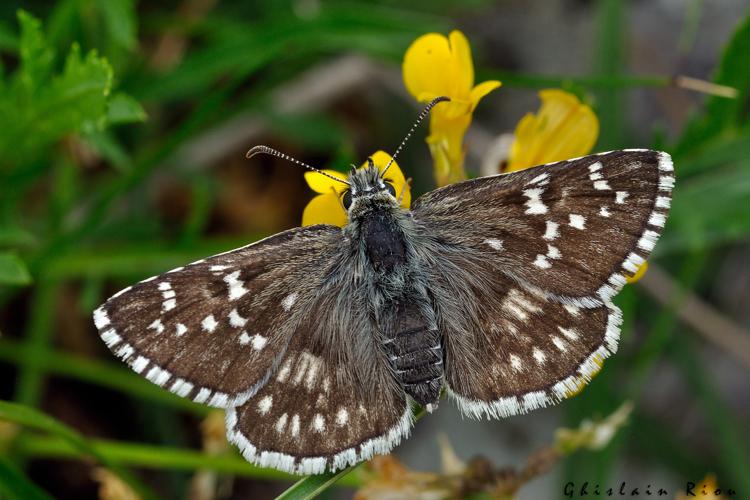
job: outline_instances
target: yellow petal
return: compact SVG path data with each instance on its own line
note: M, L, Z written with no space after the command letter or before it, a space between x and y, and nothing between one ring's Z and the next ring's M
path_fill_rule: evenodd
M491 80L480 83L472 89L470 98L471 102L471 111L474 110L481 99L492 91L501 86L501 81Z
M453 72L452 78L453 84L452 95L459 97L465 96L470 91L474 84L474 71L471 50L468 40L461 31L455 30L449 34L449 41L452 58L452 64L449 70Z
M347 214L342 205L338 195L333 192L316 196L308 203L304 210L302 220L302 225L306 226L318 224L329 224L342 227L347 223L348 219Z
M632 276L626 276L626 283L634 283L641 279L646 272L648 268L648 262L643 262Z
M307 171L304 175L306 181L309 187L314 191L318 193L325 194L330 193L332 189L338 193L340 193L346 190L346 185L335 181L325 176L313 171ZM343 180L347 179L346 175L337 171L326 169L321 171Z
M572 94L556 89L550 89L539 92L542 103L538 114L527 114L519 123L516 129L514 142L511 149L508 171L518 170L541 164L563 160L588 154L596 142L599 131L598 119L590 107L582 103Z
M411 196L410 189L404 175L396 161L394 161L389 168L385 175L385 180L389 181L395 188L397 198L401 197L401 206L405 208L410 208ZM378 167L381 172L392 158L387 152L380 150L371 155L374 164Z
M402 66L404 83L408 91L417 99L424 91L437 95L451 95L452 86L451 77L452 57L448 39L443 35L436 33L429 33L418 38L412 43L405 53Z

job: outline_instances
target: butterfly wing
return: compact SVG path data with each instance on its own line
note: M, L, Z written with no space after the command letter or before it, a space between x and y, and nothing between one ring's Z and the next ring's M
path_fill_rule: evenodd
M329 269L337 259L342 238L340 228L322 225L289 230L242 248L208 258L145 280L114 295L94 312L94 320L102 338L113 352L139 374L181 396L217 407L227 407L243 403L263 386L280 360L299 324L303 322Z
M556 403L578 392L599 370L604 360L617 350L621 317L619 309L610 303L587 308L562 303L554 298L525 289L507 277L499 276L496 280L474 296L485 305L478 312L471 335L473 345L468 346L447 331L444 340L446 355L446 382L450 396L456 401L462 413L477 418L485 416L497 418L526 412Z
M378 345L354 267L345 260L351 256L340 229L332 226L314 226L290 230L237 250L214 256L144 281L113 296L93 314L96 325L105 343L137 373L181 396L226 409L228 439L238 445L248 461L294 473L316 473L341 468L390 450L411 430L411 412L402 388L398 386Z
M620 313L610 299L625 284L624 274L633 274L650 253L664 225L670 203L674 179L669 155L651 151L619 151L546 165L510 174L476 179L435 190L416 201L413 210L415 219L435 241L431 257L432 291L443 308L441 315L446 362L446 383L463 412L472 416L507 416L554 403L573 393L591 378L608 355L616 351L619 334Z
M448 186L426 194L415 202L413 209L415 219L429 227L440 241L480 250L486 254L487 265L524 284L555 295L593 304L612 297L625 283L624 274L633 274L649 255L663 228L669 207L674 179L671 160L668 154L647 150L628 150L606 153L545 165L508 174L480 178Z
M352 372L352 360L327 354L321 347L293 341L279 369L264 387L245 404L227 411L227 434L229 441L237 445L247 460L260 466L273 467L295 474L319 474L327 470L334 471L370 458L375 454L386 454L409 434L412 424L412 413L402 388L398 387L384 364L376 362L369 366L368 380L357 379Z

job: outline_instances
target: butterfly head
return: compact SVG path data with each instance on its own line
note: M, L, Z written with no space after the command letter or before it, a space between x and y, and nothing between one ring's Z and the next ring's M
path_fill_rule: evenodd
M351 213L351 209L356 205L361 205L367 201L377 203L378 201L388 203L396 202L396 192L393 183L384 177L385 170L381 171L374 163L372 159L368 157L367 166L359 169L352 167L348 180L350 188L343 193L342 202L345 209Z

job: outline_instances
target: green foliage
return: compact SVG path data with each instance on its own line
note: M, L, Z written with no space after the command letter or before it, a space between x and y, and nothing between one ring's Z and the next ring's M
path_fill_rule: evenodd
M19 69L3 82L0 97L0 121L6 125L0 130L0 156L3 170L7 171L22 168L44 157L50 146L69 134L93 132L112 124L142 121L145 117L145 112L135 100L121 93L111 96L113 73L111 66L93 50L83 56L78 45L74 44L66 58L61 73L56 73L54 64L56 54L45 39L39 21L21 10L18 15L21 32L19 47Z
M31 278L27 268L16 254L9 252L0 252L0 285L26 285L31 282Z
M8 457L0 456L0 492L3 498L14 500L49 500L53 498L35 484L24 476L22 472L12 463Z

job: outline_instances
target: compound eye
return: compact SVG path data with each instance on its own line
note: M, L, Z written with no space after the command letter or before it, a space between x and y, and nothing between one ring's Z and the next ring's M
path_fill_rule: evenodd
M395 199L396 195L396 192L395 187L391 184L386 182L385 184L387 192L388 191Z
M351 206L352 202L352 195L350 190L348 190L344 192L342 199L342 201L344 208L348 210Z

